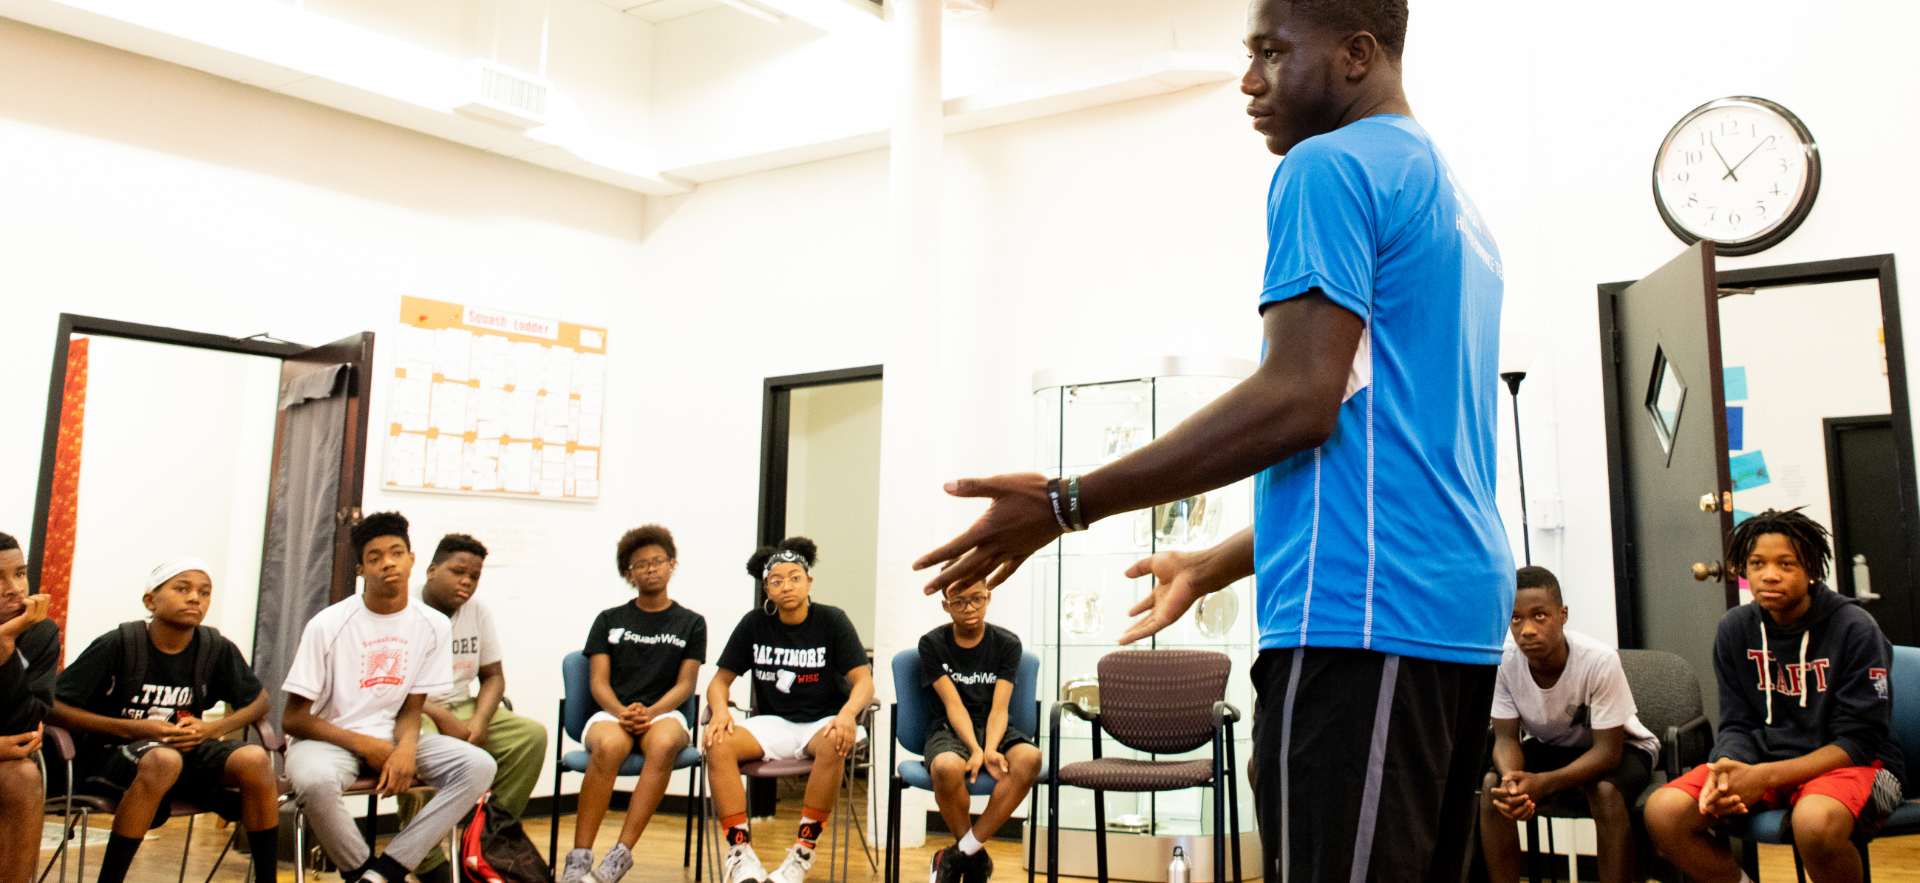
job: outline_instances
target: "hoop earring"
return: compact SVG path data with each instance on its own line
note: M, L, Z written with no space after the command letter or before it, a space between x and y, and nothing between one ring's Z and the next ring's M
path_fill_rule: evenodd
M769 596L763 603L764 612L768 615L775 615L777 611L775 604Z

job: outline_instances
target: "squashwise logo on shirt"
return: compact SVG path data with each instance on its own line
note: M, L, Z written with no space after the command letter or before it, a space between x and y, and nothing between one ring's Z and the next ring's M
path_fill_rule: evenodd
M672 644L682 648L686 647L686 641L683 637L672 634L642 635L628 631L620 627L615 627L609 630L607 640L609 644L629 643L644 644Z
M943 662L942 667L946 672L950 680L957 684L974 685L986 685L997 684L997 674L992 672L979 672L964 674L956 672L948 665Z
M363 643L362 670L359 686L363 689L368 689L380 696L405 683L404 673L407 659L407 646L404 639L393 637L382 637Z

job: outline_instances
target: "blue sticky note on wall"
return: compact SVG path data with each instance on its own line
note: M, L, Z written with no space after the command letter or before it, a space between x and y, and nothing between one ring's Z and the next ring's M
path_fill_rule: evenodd
M1748 399L1748 387L1745 366L1723 368L1723 385L1726 402L1741 401Z
M1728 406L1726 410L1728 447L1729 451L1738 451L1744 449L1744 408L1737 406Z
M1735 491L1747 490L1769 484L1771 480L1764 458L1763 451L1757 450L1730 458L1729 465Z

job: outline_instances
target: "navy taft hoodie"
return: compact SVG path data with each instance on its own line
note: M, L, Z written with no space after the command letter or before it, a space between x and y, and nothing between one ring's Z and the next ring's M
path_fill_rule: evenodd
M1912 794L1900 749L1890 734L1891 688L1890 684L1891 646L1873 618L1854 601L1817 582L1809 587L1810 608L1791 629L1781 626L1755 602L1729 610L1720 623L1714 646L1714 666L1720 694L1720 727L1711 759L1728 757L1751 765L1803 756L1830 744L1847 751L1854 765L1867 766L1877 760L1901 781L1904 792Z

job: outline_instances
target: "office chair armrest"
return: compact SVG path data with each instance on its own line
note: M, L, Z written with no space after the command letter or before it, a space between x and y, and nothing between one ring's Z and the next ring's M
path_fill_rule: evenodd
M881 704L876 700L872 701L856 715L856 723L871 730L874 717L882 708Z
M1099 725L1099 713L1095 711L1090 711L1075 702L1063 701L1054 704L1050 713L1050 722L1053 727L1057 728L1061 720L1061 714L1063 710L1071 713L1082 720Z
M1241 714L1237 708L1227 701L1216 701L1212 707L1213 722L1217 729L1231 723L1238 723L1241 719Z
M51 724L44 724L42 734L43 748L51 748L52 755L59 760L70 764L75 758L75 747L71 734L64 728Z
M1670 781L1678 779L1684 771L1681 767L1681 759L1679 755L1680 739L1681 735L1697 729L1705 728L1710 743L1712 736L1711 720L1703 714L1676 726L1668 726L1663 741L1663 750L1667 755L1665 764Z

